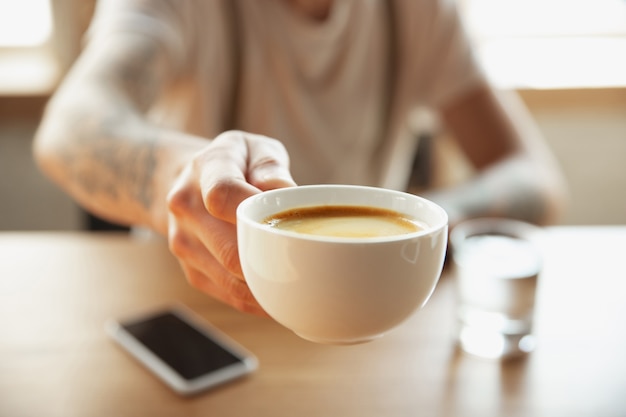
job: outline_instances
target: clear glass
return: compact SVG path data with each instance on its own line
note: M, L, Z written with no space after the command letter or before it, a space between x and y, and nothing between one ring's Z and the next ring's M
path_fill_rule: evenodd
M480 357L501 359L520 356L534 350L535 340L532 334L537 282L541 269L542 261L540 252L535 242L541 229L526 223L505 219L477 219L467 221L456 226L450 236L456 280L458 339L459 346L466 352Z

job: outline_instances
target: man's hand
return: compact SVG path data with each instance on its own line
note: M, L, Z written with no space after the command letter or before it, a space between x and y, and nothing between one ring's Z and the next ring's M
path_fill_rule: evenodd
M168 196L168 235L170 250L178 259L191 285L208 294L242 311L261 315L265 314L252 295L244 279L240 266L236 235L236 208L243 199L262 191L295 185L289 170L289 158L283 145L274 139L238 131L229 131L218 136L189 162L177 179Z

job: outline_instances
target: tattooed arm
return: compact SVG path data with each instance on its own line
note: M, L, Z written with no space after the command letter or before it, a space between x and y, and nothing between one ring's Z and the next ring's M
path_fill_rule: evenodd
M200 290L241 310L259 314L264 313L248 289L241 272L236 244L235 209L243 198L266 189L294 185L289 172L287 152L277 140L241 132L226 132L211 140L160 128L151 123L143 116L173 74L162 49L150 38L140 34L118 33L107 37L105 41L90 44L48 105L36 137L35 156L42 170L87 209L109 220L130 225L145 225L167 236L171 250L178 259L189 282Z
M35 153L40 168L87 209L105 218L120 223L150 226L162 232L166 231L165 195L176 173L194 152L206 145L205 141L176 132L167 131L151 125L144 117L144 113L156 98L172 73L158 44L145 35L127 33L108 37L106 41L98 40L88 46L49 103L36 136Z
M489 86L483 85L442 110L443 120L477 171L476 175L467 182L451 189L432 192L429 196L448 210L451 226L467 218L485 216L511 217L537 224L548 224L554 222L561 214L565 199L565 186L559 170L533 121L521 103L515 100L515 96L493 91Z

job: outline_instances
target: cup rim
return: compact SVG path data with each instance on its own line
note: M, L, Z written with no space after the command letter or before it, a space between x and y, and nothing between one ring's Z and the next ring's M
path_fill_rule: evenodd
M354 185L330 184L317 184L280 188L261 192L246 198L238 205L236 213L237 223L241 222L256 229L271 230L268 226L261 223L244 214L245 210L258 200L284 193L299 192L305 192L312 189L330 189L335 191L345 189L370 191L388 193L418 201L436 213L436 217L441 220L434 223L424 223L428 227L414 232L389 236L371 237L345 237L305 234L292 231L271 228L272 233L297 239L311 241L342 243L357 243L361 244L368 243L394 242L408 240L437 233L448 226L448 216L446 211L440 206L432 201L420 196L402 191L395 190L381 187ZM288 210L298 206L283 209ZM300 207L307 207L306 204Z

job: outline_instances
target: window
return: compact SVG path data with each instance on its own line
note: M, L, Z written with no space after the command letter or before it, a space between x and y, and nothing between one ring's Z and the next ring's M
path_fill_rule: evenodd
M538 89L549 88L625 87L626 81L626 0L458 0L460 10L469 31L477 44L480 58L487 72L497 84L509 87Z
M82 37L91 19L97 0L0 0L0 95L47 95L51 93L64 73L71 65L80 52Z
M0 0L0 48L21 48L38 47L45 44L50 40L52 33L52 18L49 0L21 0L17 1L9 0Z
M44 94L50 92L59 78L59 69L52 48L53 23L50 0L0 0L0 95L23 95Z

